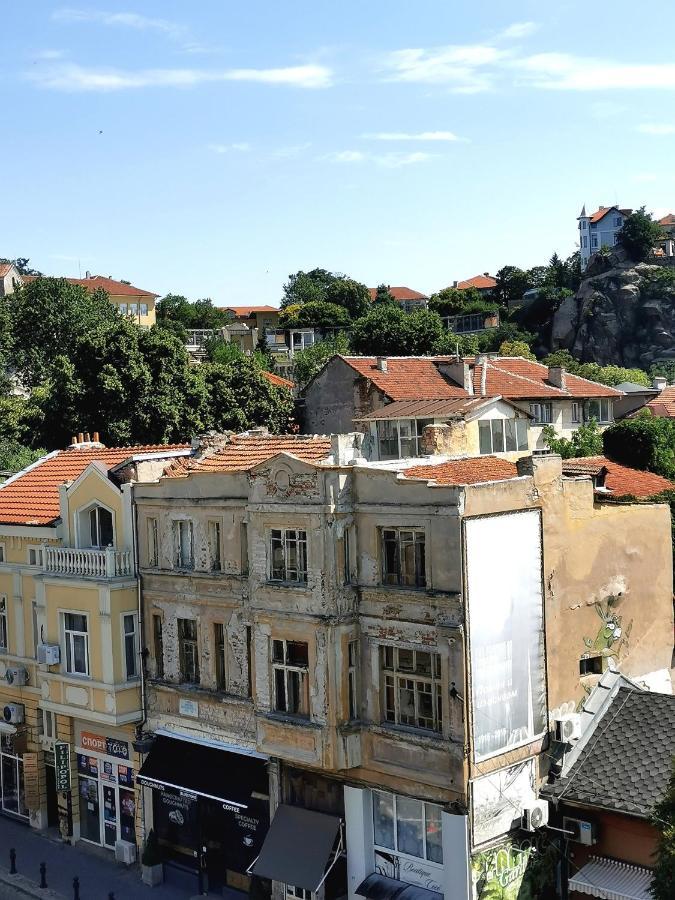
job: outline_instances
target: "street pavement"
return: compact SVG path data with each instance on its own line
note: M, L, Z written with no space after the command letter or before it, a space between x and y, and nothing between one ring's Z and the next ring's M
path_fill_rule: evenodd
M187 900L196 893L196 884L181 886L166 883L153 889L141 883L140 870L137 866L128 867L115 862L113 854L102 849L80 844L71 847L54 836L39 832L4 816L0 816L0 872L4 875L10 870L9 849L15 848L17 872L35 884L35 896L50 897L48 892L39 890L41 861L46 863L46 877L48 888L70 900L73 896L73 878L78 875L80 882L80 900L107 900L112 891L116 900ZM17 889L16 897L26 896ZM0 898L10 895L0 891Z

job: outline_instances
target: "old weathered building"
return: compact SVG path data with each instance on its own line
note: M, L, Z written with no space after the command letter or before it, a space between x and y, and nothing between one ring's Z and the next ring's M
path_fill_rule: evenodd
M533 843L517 836L522 814L535 806L553 722L570 714L609 666L639 678L669 667L672 653L672 571L669 510L665 504L604 504L587 472L564 477L559 457L546 456L513 462L495 457L366 463L360 434L273 437L250 433L213 443L191 460L179 460L160 481L134 487L148 667L145 729L156 738L141 768L147 829L154 826L165 858L230 888L249 888L251 875L272 880L275 897L370 895L407 883L453 900L488 893L493 880L523 878Z

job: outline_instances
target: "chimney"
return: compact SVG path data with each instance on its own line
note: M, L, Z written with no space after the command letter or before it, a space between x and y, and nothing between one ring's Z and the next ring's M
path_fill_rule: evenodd
M97 443L101 442L100 441L99 434L97 431L93 433L93 441Z
M88 269L85 273L85 278L87 279L91 279L92 277L91 273Z
M659 392L664 390L668 383L666 378L661 376L655 376L653 380L653 389L659 391Z
M437 363L438 371L444 376L462 387L469 395L473 394L473 382L471 370L469 364L459 357L451 362L441 362Z
M476 356L476 366L481 366L480 393L481 398L486 396L487 372L488 359L486 355Z
M452 287L456 289L458 286L458 281L456 280L454 280L452 284Z
M80 444L84 442L84 434L82 433L78 433L78 439L77 443Z
M564 367L558 366L548 366L548 382L564 391L566 390L566 371Z
M484 272L484 277L488 278L490 277L489 272Z
M382 356L378 356L376 360L376 366L378 370L384 373L388 373L388 363L387 358Z
M73 435L71 441L71 446L75 446L77 443L77 435Z
M85 443L90 443L90 433L86 432L85 431L84 437Z
M358 462L364 460L364 456L362 448L365 435L360 432L354 432L343 434L330 434L331 446L331 453L334 465L353 465Z

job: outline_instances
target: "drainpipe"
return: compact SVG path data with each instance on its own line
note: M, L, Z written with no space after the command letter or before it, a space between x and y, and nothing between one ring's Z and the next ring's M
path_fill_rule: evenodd
M134 565L137 581L137 603L139 627L141 691L142 715L142 720L136 727L136 735L139 740L142 736L143 728L147 721L146 683L145 624L142 605L142 596L137 537L137 528L138 522L137 509L134 494L134 485L131 485L132 537L132 548Z

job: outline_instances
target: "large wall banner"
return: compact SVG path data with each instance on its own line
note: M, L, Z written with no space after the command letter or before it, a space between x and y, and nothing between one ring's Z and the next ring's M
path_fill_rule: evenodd
M478 761L491 757L532 740L544 733L546 726L546 694L542 581L541 518L538 509L520 512L466 519L464 523L466 554L466 579L469 631L474 757Z
M474 847L483 845L507 834L520 825L523 808L537 799L534 757L507 768L495 771L475 779L471 782L472 832L472 843Z

